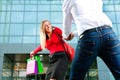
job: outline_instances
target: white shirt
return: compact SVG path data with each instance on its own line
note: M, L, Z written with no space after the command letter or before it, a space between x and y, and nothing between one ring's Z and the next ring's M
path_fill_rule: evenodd
M63 37L66 38L67 38L71 31L72 20L73 21L74 21L76 25L77 29L77 32L78 36L86 30L89 29L104 25L108 25L112 26L112 22L111 21L103 12L103 4L102 0L64 0L63 3L62 9L63 11Z

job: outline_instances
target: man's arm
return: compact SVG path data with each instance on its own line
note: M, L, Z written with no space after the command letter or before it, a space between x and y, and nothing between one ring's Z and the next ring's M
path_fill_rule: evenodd
M66 12L68 13L66 13L64 10L63 12L63 25L62 29L63 33L62 36L63 34L63 38L67 38L71 32L72 20L73 19L71 13Z

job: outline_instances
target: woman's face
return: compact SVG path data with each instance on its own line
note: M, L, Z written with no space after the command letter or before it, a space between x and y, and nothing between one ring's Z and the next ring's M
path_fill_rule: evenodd
M48 33L52 32L52 27L50 23L51 22L46 22L48 21L44 22L43 27L45 28L45 32Z

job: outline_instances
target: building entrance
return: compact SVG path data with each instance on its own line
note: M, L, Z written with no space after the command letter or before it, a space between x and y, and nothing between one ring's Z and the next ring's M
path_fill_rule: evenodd
M2 80L44 80L45 76L46 75L44 74L40 75L42 74L32 75L26 75L26 73L27 59L29 58L29 54L5 54L4 57L4 59L2 73ZM98 62L94 61L92 66L90 68L86 75L85 80L98 80L98 74L97 63ZM45 74L46 72L49 62L49 58L48 54L40 54L42 55L37 55L39 56L44 68L45 73L44 71ZM69 80L70 67L70 63L68 69L68 70L65 76L65 80Z
M41 76L41 77L42 78L45 76L43 74L42 76L37 75L37 79L36 78L36 76L35 75L27 76L26 73L27 59L29 58L29 54L5 54L4 57L3 67L2 72L2 80L39 80L43 80L38 78L40 77ZM46 71L48 63L49 58L47 54L43 54L45 55L37 55L41 57L41 59L40 57L42 64L43 62L44 70L45 71Z

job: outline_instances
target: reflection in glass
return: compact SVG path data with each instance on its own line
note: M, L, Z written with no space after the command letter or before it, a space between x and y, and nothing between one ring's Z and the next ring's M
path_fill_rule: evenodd
M22 37L10 37L9 42L10 43L22 43Z
M23 37L23 43L34 43L34 45L36 41L36 37Z
M24 35L36 35L36 24L24 24Z
M23 25L21 24L11 24L10 31L10 35L23 35Z
M23 18L24 12L12 12L11 17L11 22L14 23L23 23Z
M38 13L36 12L25 12L25 17L24 15L25 23L36 23L37 18L36 20L37 17L36 14Z

